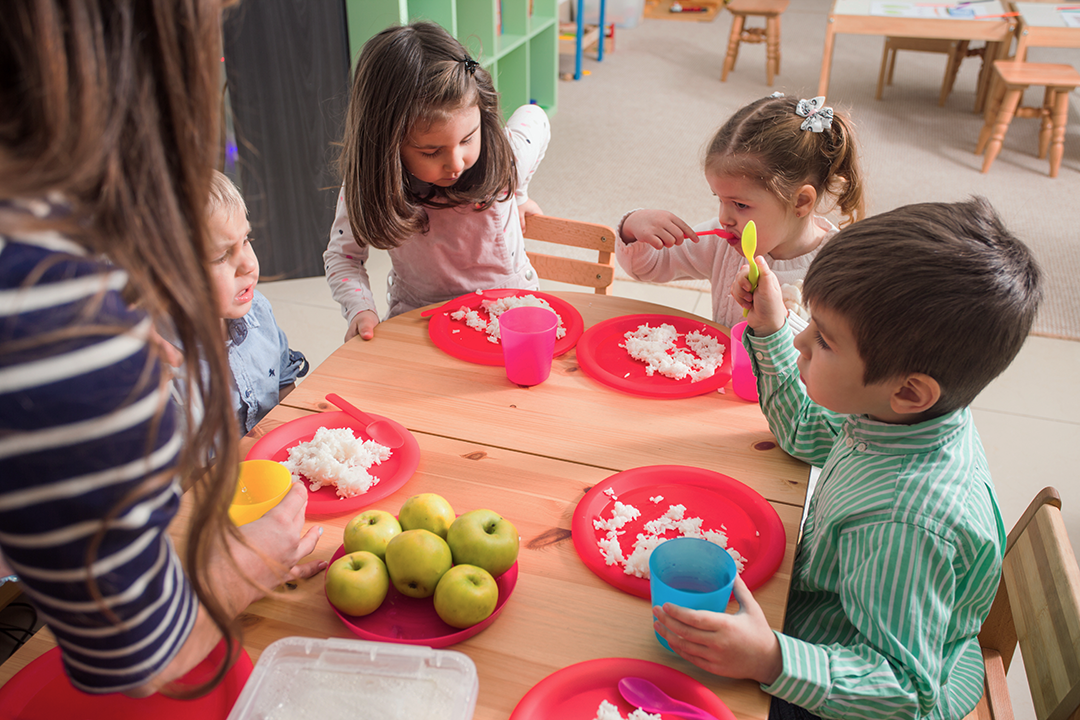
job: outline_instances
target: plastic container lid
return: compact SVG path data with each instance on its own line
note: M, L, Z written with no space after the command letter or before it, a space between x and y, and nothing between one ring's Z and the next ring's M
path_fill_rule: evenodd
M283 719L294 720L329 720L346 717L350 720L371 713L383 720L472 720L479 687L476 668L472 660L463 653L424 647L338 638L320 639L287 636L269 645L260 658L227 720Z

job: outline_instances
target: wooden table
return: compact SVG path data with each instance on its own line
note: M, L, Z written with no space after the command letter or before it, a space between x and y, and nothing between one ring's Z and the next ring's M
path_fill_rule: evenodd
M1028 47L1080 48L1080 28L1068 26L1063 19L1062 12L1058 10L1059 4L1052 4L1036 2L1014 2L1010 4L1020 15L1016 57L1025 61ZM1067 2L1059 5L1072 5Z
M477 665L480 684L476 720L505 720L528 689L558 669L596 657L641 658L674 667L714 689L739 718L767 718L769 699L754 682L723 679L704 672L658 646L652 630L649 602L614 589L584 566L569 537L575 505L590 487L619 471L645 465L680 464L711 469L739 479L760 492L779 513L788 539L780 570L754 593L774 628L782 627L799 524L810 468L779 450L757 405L741 401L732 391L676 400L643 399L611 390L581 372L573 350L554 360L551 377L539 386L524 388L508 383L503 368L472 364L444 354L429 340L426 321L415 311L378 325L374 341L348 341L309 376L251 434L256 437L289 420L332 408L323 397L333 391L360 407L401 422L416 436L422 452L418 473L396 493L372 506L396 512L406 497L422 492L440 493L459 511L484 507L492 508L514 521L522 540L517 588L497 621L483 632L450 648L468 654ZM252 605L243 617L246 648L254 660L272 641L285 636L354 637L326 604L322 574ZM612 296L557 292L581 312L586 328L609 317L639 313L661 313L695 317L666 307ZM354 513L311 519L326 528L314 555L328 560L341 543L342 529ZM0 668L0 684L52 644L51 638L43 631Z
M884 36L987 41L987 54L978 83L975 110L979 111L984 104L993 60L1006 58L1016 26L1015 18L977 19L895 17L870 14L874 0L834 0L828 19L818 91L818 95L827 96L836 34L880 35ZM999 0L977 4L980 14L994 15L1011 11Z

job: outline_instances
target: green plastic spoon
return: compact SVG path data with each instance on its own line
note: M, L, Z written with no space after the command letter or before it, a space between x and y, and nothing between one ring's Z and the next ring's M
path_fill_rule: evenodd
M741 238L741 248L744 255L749 263L749 269L748 278L751 284L752 291L756 290L757 284L759 277L759 270L754 259L755 257L757 241L756 226L755 222L751 220L744 227ZM744 307L743 312L744 318L748 313L748 309Z

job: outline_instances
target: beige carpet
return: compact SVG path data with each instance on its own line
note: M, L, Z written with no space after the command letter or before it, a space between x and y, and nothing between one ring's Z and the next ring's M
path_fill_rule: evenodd
M559 107L552 119L553 137L546 158L530 185L530 195L550 214L615 225L624 212L639 207L668 208L692 224L715 215L714 201L700 170L700 152L714 130L741 105L777 90L803 97L816 95L829 0L797 0L783 16L781 73L772 88L766 87L764 45L745 45L740 51L738 63L725 84L718 81L732 16L722 11L713 22L672 22L644 19L635 28L618 28L615 49L600 63L587 56L584 67L593 72L579 81L559 83ZM966 59L945 108L936 105L946 56L901 51L893 84L878 102L874 97L883 41L881 37L837 35L828 104L848 111L856 123L871 214L914 202L958 200L982 194L994 204L1010 228L1031 246L1046 275L1047 298L1036 323L1036 334L1080 340L1080 231L1076 230L1080 205L1080 96L1073 92L1063 162L1058 178L1048 178L1048 161L1036 158L1038 120L1015 119L990 173L980 174L982 158L972 153L983 119L972 112L979 59ZM1028 60L1080 64L1080 51L1035 48ZM1042 91L1030 90L1026 104L1040 104Z

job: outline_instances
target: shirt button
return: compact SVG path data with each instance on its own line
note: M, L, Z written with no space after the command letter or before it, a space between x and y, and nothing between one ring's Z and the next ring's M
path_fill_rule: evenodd
M856 449L860 452L864 452L868 449L866 443L861 442L857 445Z
M761 360L763 360L764 355L762 351L756 351L755 354L756 359Z
M534 275L533 271L531 269L526 272L525 279L529 281L533 279Z
M851 437L847 437L845 440L845 446L849 448L853 447L854 443L854 441Z

